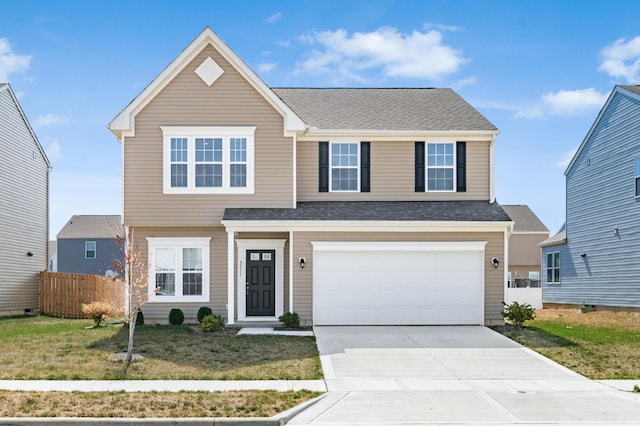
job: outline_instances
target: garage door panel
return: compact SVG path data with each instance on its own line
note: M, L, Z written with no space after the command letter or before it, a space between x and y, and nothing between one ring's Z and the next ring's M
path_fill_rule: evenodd
M314 323L318 325L359 324L483 324L484 283L483 250L467 251L444 251L419 249L403 250L386 250L377 243L362 243L362 250L325 250L314 252ZM428 247L434 247L434 243L429 243Z

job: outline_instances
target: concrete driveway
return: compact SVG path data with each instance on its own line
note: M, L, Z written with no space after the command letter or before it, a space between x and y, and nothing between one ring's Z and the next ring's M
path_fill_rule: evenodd
M436 327L412 326L342 327L318 327L314 329L329 392L326 397L293 419L289 424L429 424L450 423L473 424L519 424L527 422L541 424L638 424L640 417L640 398L634 394L613 390L605 385L591 381L535 353L487 328L478 326Z

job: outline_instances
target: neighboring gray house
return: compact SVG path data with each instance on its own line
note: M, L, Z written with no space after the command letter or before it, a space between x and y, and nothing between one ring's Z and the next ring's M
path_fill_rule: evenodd
M616 86L606 102L566 170L566 223L558 234L540 244L542 248L543 278L543 301L545 306L582 304L611 307L640 308L640 86Z
M57 235L57 272L104 275L114 270L114 262L122 262L122 252L120 247L116 242L117 236L124 237L124 229L119 215L74 215Z
M0 316L22 314L39 310L39 271L47 269L48 257L47 249L49 212L48 208L50 163L9 84L0 83L0 176L0 235L2 239L0 246Z

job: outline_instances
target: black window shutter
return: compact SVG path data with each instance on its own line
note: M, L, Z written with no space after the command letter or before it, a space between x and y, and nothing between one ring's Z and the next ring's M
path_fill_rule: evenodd
M361 158L360 165L361 165L360 170L361 179L360 188L360 192L370 192L370 142L361 142L360 151Z
M415 142L415 192L425 192L425 142Z
M319 142L319 192L329 192L329 142Z
M456 182L457 180L456 189L457 192L466 192L466 142L456 142Z

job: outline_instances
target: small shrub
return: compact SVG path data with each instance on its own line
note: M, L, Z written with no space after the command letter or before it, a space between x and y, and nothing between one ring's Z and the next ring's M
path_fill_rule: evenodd
M210 314L203 317L201 324L201 330L204 332L214 332L218 330L223 324L223 320L221 316L217 315Z
M115 310L112 304L108 302L103 302L95 301L88 304L82 304L81 307L82 313L92 319L93 319L95 327L99 327L104 320L110 317L111 313Z
M300 320L298 314L294 312L287 312L280 316L279 319L287 328L299 328L300 326Z
M211 308L206 306L201 306L203 307L200 307L197 313L197 319L199 323L202 323L203 318L208 315L212 315L213 313Z
M172 325L181 325L184 321L184 314L182 310L177 308L174 308L170 310L169 315L169 323Z
M535 319L535 309L531 305L526 303L522 304L514 301L509 306L504 302L502 302L504 309L502 316L517 328L519 328L523 325L525 321L529 321Z
M640 393L640 386L636 384L635 384L633 388L633 392L636 393Z
M142 310L139 309L137 313L136 322L136 326L143 325L144 325L144 316Z

